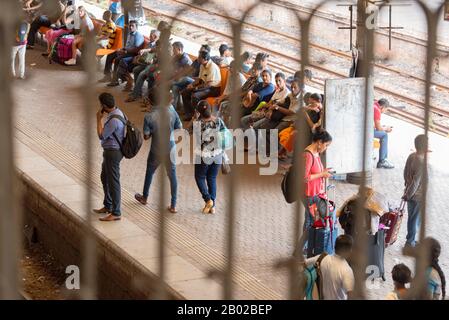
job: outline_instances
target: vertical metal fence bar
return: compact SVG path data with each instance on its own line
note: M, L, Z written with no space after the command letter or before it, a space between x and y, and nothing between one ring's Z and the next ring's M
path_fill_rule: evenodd
M0 81L2 84L0 87L0 104L2 112L0 119L0 143L3 153L0 159L0 254L0 299L15 299L19 297L18 277L20 244L21 242L20 234L21 211L19 207L16 170L14 164L13 127L13 103L11 81L11 53L14 36L15 25L18 21L18 15L13 13L21 12L17 1L4 1L0 13Z
M226 235L225 250L227 260L225 265L223 298L226 300L232 299L234 287L233 284L234 254L234 250L235 244L234 240L235 234L235 214L237 207L237 201L236 194L239 194L239 178L242 171L239 166L232 166L232 171L230 175L230 180L226 187L229 195L229 199L227 209ZM232 27L234 53L236 57L236 63L239 67L243 63L241 56L242 47L241 38L243 23L234 23L228 19L228 23L230 23ZM233 128L237 128L239 117L238 112L240 91L237 93L232 95L230 100L231 104L231 119ZM232 88L237 88L238 77L238 73L234 72L231 77Z
M84 234L85 233L83 258L82 279L83 281L81 291L83 299L95 299L97 296L97 244L93 232L91 219L93 182L92 178L93 148L92 133L91 128L94 128L93 115L93 110L98 110L97 99L95 95L95 81L97 65L96 58L96 44L94 32L86 32L82 59L85 77L85 84L81 89L80 93L84 100L84 119L83 124L86 142L86 162L85 160L86 168L84 179L85 179L85 207L86 213Z
M366 187L367 169L372 170L366 167L366 158L370 156L367 152L369 143L372 143L372 136L368 134L368 123L374 121L367 116L372 113L368 111L373 108L372 85L372 68L373 52L374 48L373 43L374 39L373 34L373 30L366 27L366 7L367 3L359 1L357 9L357 33L361 33L363 36L358 35L357 40L364 39L362 54L362 76L365 80L364 95L364 101L363 124L364 122L362 156L363 161L362 168L362 175L359 190L359 195L356 204L355 227L356 233L354 241L354 269L355 285L353 299L365 299L365 286L367 258L367 236L363 221L366 202L367 186Z
M304 232L303 228L306 212L304 204L306 203L305 198L305 187L304 183L305 165L305 161L303 155L303 151L307 146L307 135L305 130L299 130L295 144L293 165L298 175L294 181L294 193L300 195L299 199L296 203L294 210L293 225L294 247L298 246L299 253L302 255L303 248L306 240L305 237L308 234ZM309 40L310 24L314 14L311 14L307 20L304 20L295 12L300 28L301 45L300 50L301 63L300 68L300 82L305 85L305 71L306 67L309 63ZM290 278L289 299L296 300L304 294L304 288L298 285L304 281L304 277L303 273L298 272L299 266L295 263L290 264ZM296 120L295 124L296 128L301 128L305 122L300 120L301 115ZM304 108L304 103L303 99L304 93L302 91L300 101L300 108ZM301 109L298 113L302 111Z
M430 105L431 95L430 88L432 80L432 67L433 61L436 56L437 26L439 17L444 8L444 2L434 13L422 0L414 0L422 9L426 17L428 38L427 42L425 88L425 98L424 133L428 139L430 120ZM429 265L430 253L430 248L425 245L421 245L417 252L414 253L416 260L415 277L412 282L410 288L409 297L419 299L428 299L426 283L427 282L426 269ZM424 172L423 191L421 201L421 223L419 237L421 241L425 238L426 233L425 231L427 219L427 202L428 180L428 156L426 152L424 159L423 168Z
M159 104L160 112L159 136L161 137L158 148L161 152L159 160L161 164L161 167L165 167L166 163L170 160L169 153L169 141L170 137L169 130L169 112L167 107L171 102L169 98L169 81L172 70L169 52L170 48L170 29L163 29L160 36L161 47L157 59L161 66L160 81L160 85L157 92ZM165 284L166 270L166 259L165 252L167 233L166 221L167 207L165 207L167 197L165 193L166 180L163 168L159 168L159 176L161 184L159 199L159 246L158 250L159 258L159 282L156 294L156 299L167 299L168 295Z

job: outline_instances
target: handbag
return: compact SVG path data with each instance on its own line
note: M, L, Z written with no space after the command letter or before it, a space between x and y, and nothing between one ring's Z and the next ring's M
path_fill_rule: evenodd
M220 129L218 133L218 142L221 149L226 150L233 148L234 142L234 138L232 134L221 119L219 119L220 123Z

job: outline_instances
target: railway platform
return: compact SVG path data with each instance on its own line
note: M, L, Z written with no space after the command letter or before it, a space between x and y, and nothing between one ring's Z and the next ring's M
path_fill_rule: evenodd
M41 55L41 51L37 48L27 52L28 80L15 83L15 136L18 149L28 150L49 163L77 184L82 185L80 167L84 161L85 143L83 101L78 91L85 76L79 67L71 68L54 64L50 65ZM258 174L258 166L245 164L238 180L238 192L236 225L235 272L236 298L253 299L288 299L288 270L276 270L272 267L281 259L287 258L293 252L293 206L285 203L280 187L282 175L262 176ZM168 249L178 257L168 265L169 271L175 274L184 272L182 263L189 265L194 272L190 280L203 279L210 270L222 266L225 251L227 191L225 185L229 177L219 175L218 183L218 199L216 215L201 215L202 199L196 188L193 172L193 165L180 165L178 169L178 214L168 216ZM122 161L123 212L127 222L135 226L123 241L123 249L135 255L149 250L154 243L148 242L148 248L142 239L157 239L157 218L160 213L158 207L160 182L158 175L153 183L148 206L142 206L133 199L133 194L142 190L149 144L145 143L136 159ZM449 257L445 248L449 243L447 232L449 223L443 216L449 209L446 192L449 175L447 163L448 138L430 132L430 173L428 199L428 217L427 234L438 239L442 244L441 267L447 271L449 264ZM393 170L373 169L373 188L386 195L392 206L398 205L403 191L403 180L402 173L406 158L413 148L413 139L422 129L398 119L385 115L382 121L395 127L389 138L389 158L396 166ZM385 267L387 272L387 282L377 281L367 293L370 299L382 299L393 287L390 272L395 263L404 262L412 269L414 261L401 255L402 246L405 242L406 224L404 220L397 243L386 249ZM110 89L99 83L95 88L98 93L106 91L114 94L120 107L138 127L142 126L143 116L138 103L124 103L126 95L117 88ZM217 298L220 294L221 285L215 280L197 280L197 299ZM93 193L97 201L101 196L100 170L102 151L99 145L95 145L92 171L94 183ZM336 180L336 199L338 205L357 192L357 186ZM59 187L53 191L56 198L71 190ZM28 164L32 167L30 174L40 175L39 164ZM116 227L112 224L100 226L105 233ZM72 205L82 211L83 203L78 200ZM95 127L89 129L93 140L97 141ZM96 110L92 110L91 115L94 119Z

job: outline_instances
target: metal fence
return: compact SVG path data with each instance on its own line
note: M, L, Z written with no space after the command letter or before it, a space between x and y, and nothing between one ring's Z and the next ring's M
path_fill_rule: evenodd
M14 103L10 78L10 58L14 29L20 18L19 14L20 10L18 1L3 1L3 8L0 12L0 97L2 114L0 118L0 146L3 151L0 160L0 251L0 295L2 299L17 298L19 290L19 280L18 260L20 255L21 221L21 207L18 200L17 183L15 175L13 135L14 127L13 117ZM226 263L223 268L211 273L211 276L222 278L224 284L223 299L230 299L234 298L235 258L235 244L236 240L235 223L236 200L239 194L239 180L242 172L238 165L232 171L228 187L229 193L226 230L226 242L223 248L223 253L226 257ZM85 119L81 125L86 127L86 165L88 169L84 178L86 187L86 211L91 212L91 185L92 150L95 142L91 140L90 130L93 130L93 122L89 116L89 110L95 109L94 75L97 63L95 56L95 47L92 33L83 52L83 63L87 77L86 86L79 92L85 99ZM432 78L432 63L436 55L437 27L444 3L435 12L429 9L424 1L415 1L427 17L428 35L425 96L425 135L429 134L430 100L430 86ZM84 257L82 288L82 297L88 299L97 298L96 272L96 244L91 232L90 219L86 219ZM301 79L304 84L304 72L310 61L309 44L311 24L317 10L330 1L323 0L308 16L291 9L296 17L297 35L301 42L301 49L296 53L301 62ZM357 32L363 32L365 41L362 74L368 80L365 92L365 109L372 108L372 71L374 51L374 30L367 28L365 23L359 23ZM356 299L365 299L366 259L366 233L358 232L355 240L354 269L356 284L354 295ZM233 37L232 44L237 65L241 65L242 32L245 28L245 22L253 10L262 5L276 6L279 1L266 0L254 2L238 20L229 19ZM416 262L415 278L411 285L410 298L421 298L425 296L426 288L426 269L429 251L423 246L419 252L415 252ZM166 269L165 249L167 228L165 215L161 214L159 229L159 283L157 295L150 298L163 299L168 297L165 285ZM296 299L301 295L301 288L298 284L302 275L298 270L300 261L296 258L287 257L273 268L274 272L280 272L279 267L288 267L290 276L289 298ZM173 68L168 55L161 55L161 80L159 88L160 100L164 106L169 103L169 77ZM300 152L306 147L306 135L300 135L295 148L295 161L299 174L297 178L296 191L300 196L304 194L302 179L304 175L304 162ZM304 210L302 202L298 200L292 225L294 229L292 243L296 244L303 234ZM239 126L239 94L234 94L231 99L233 128ZM426 199L427 183L425 183L422 204L422 222L420 232L420 239L425 238L426 220ZM162 45L162 52L169 52L170 30L164 30L161 35ZM372 141L368 141L365 129L363 150L359 150L363 158L370 155ZM365 195L366 185L366 174L372 169L364 167L359 193ZM182 15L189 9L181 9L169 25L174 26ZM214 5L212 1L198 0L191 3L199 6ZM371 120L365 112L360 118L366 129ZM162 185L160 196L160 211L164 210L165 196ZM217 10L231 17L226 8L216 6ZM359 230L363 230L362 219L357 219L356 226ZM238 74L234 73L231 80L234 84L238 83ZM167 133L167 127L162 125L160 129ZM363 22L367 19L366 11L362 11L366 18L359 20ZM424 163L426 169L428 160L426 155ZM168 145L162 141L161 148ZM380 3L380 9L387 3ZM168 120L168 113L163 117ZM161 124L168 123L162 119ZM362 202L357 208L361 210ZM161 179L163 185L166 179Z

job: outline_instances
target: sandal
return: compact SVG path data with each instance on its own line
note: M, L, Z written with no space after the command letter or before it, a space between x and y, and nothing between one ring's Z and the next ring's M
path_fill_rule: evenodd
M176 208L170 206L168 207L167 208L167 209L169 212L174 214L178 212L177 211Z

